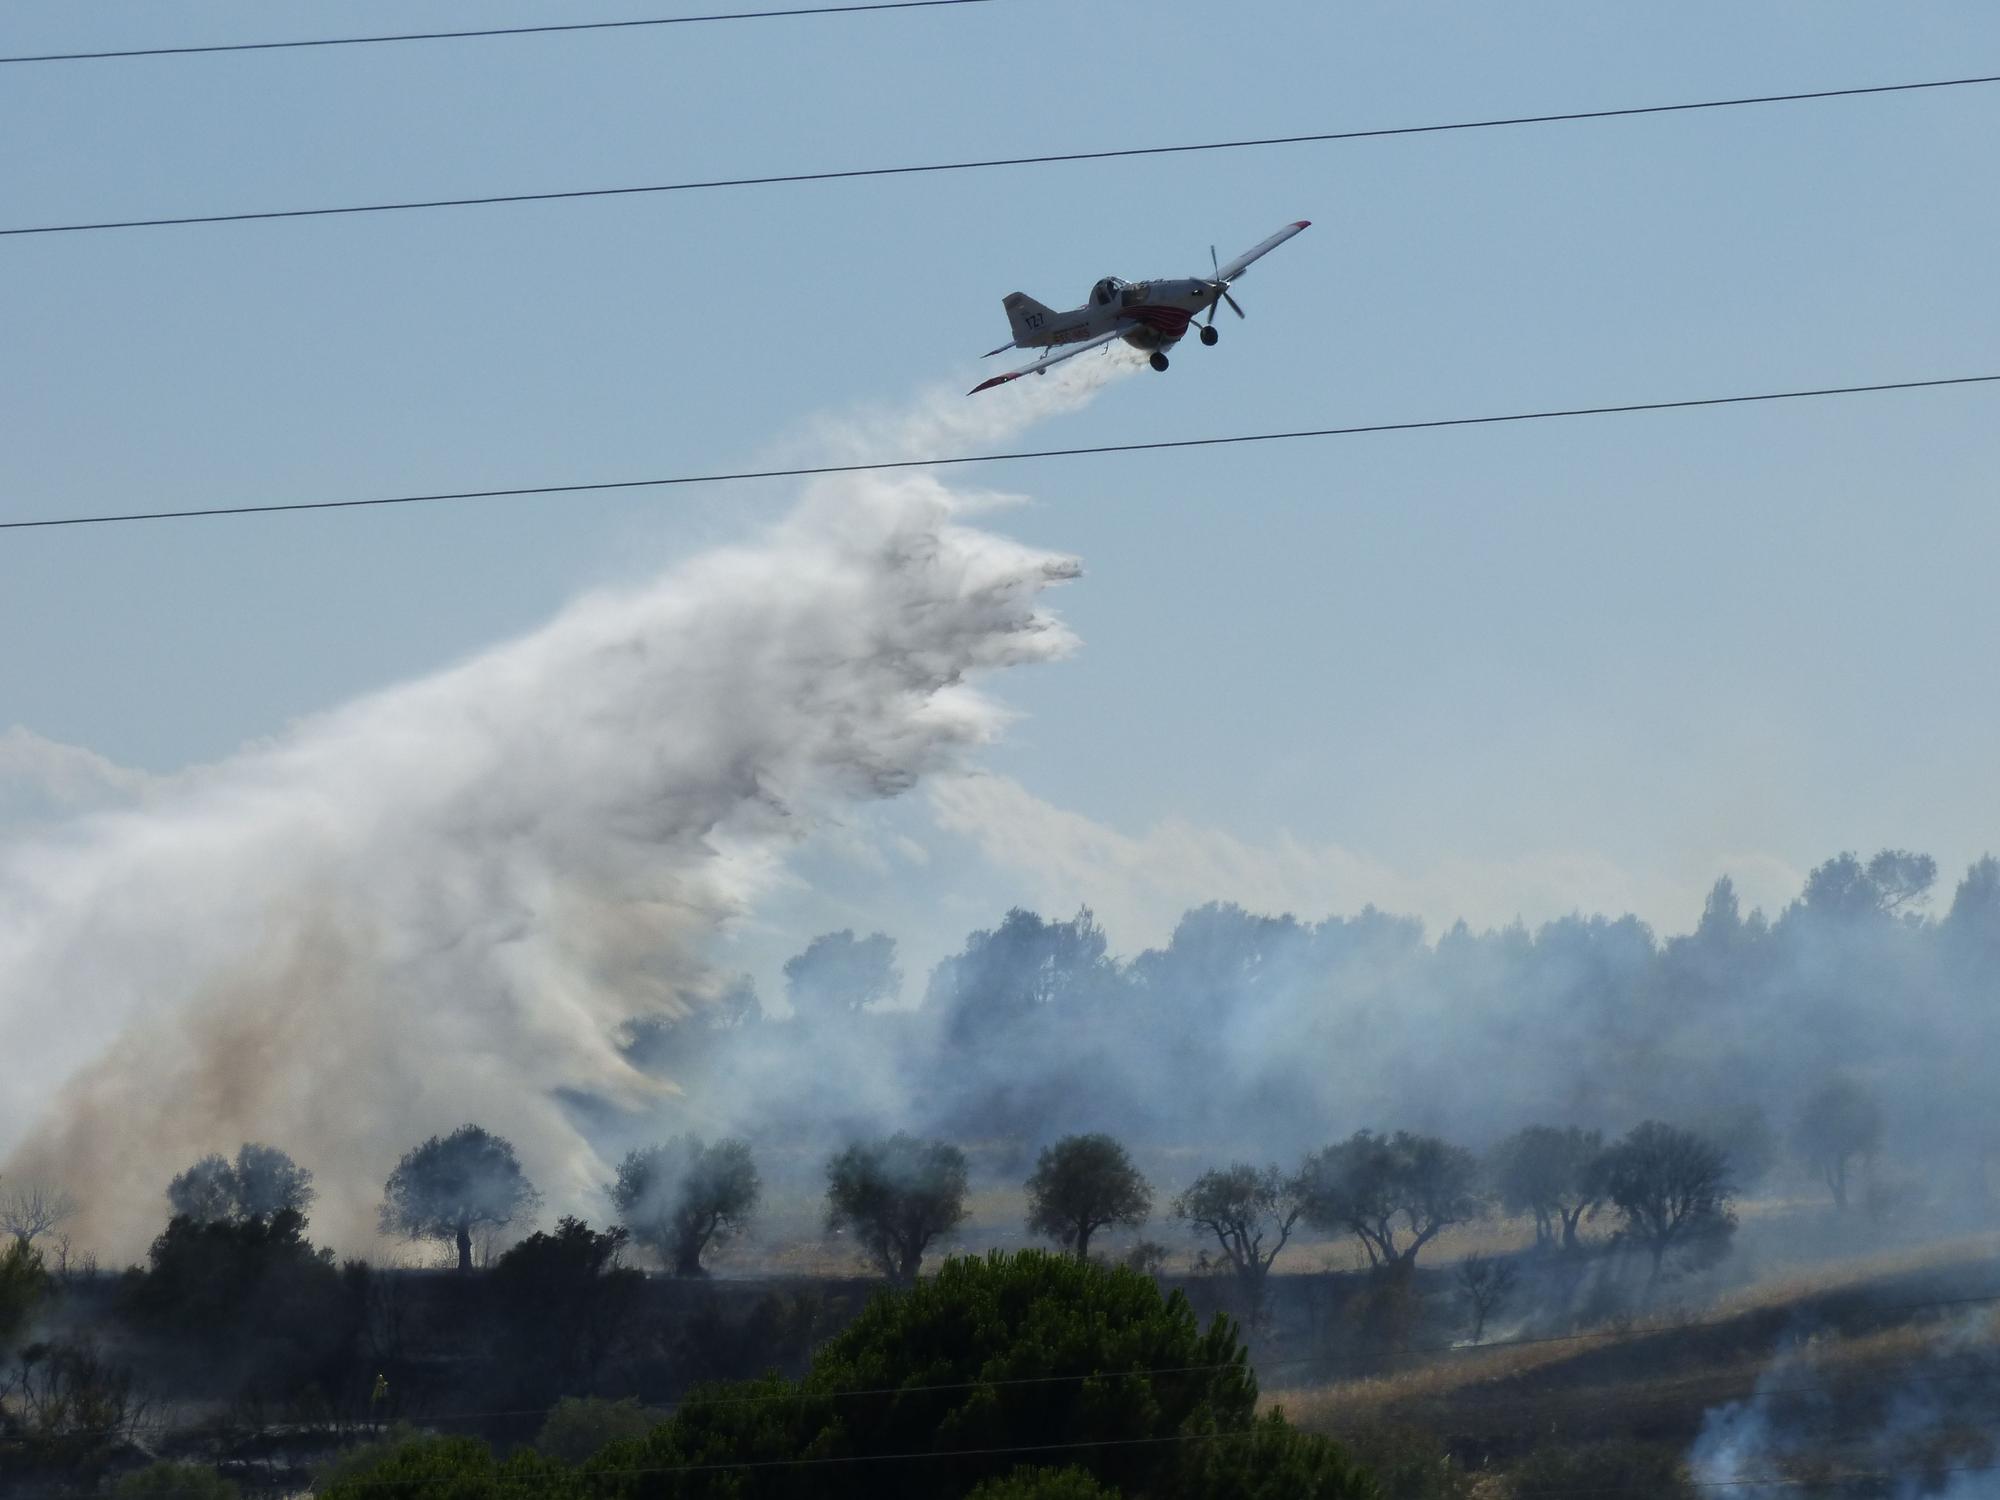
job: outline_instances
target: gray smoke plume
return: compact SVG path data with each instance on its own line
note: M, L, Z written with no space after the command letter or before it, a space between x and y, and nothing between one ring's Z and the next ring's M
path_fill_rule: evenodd
M2000 1428L1996 1428L1992 1394L2000 1369L1993 1313L1984 1309L1933 1331L1920 1355L1883 1371L1844 1372L1832 1352L1839 1342L1808 1338L1790 1344L1763 1372L1751 1397L1710 1409L1687 1458L1695 1484L1756 1497L1774 1497L1796 1489L1803 1476L1879 1477L1871 1493L1893 1493L1901 1500L1990 1500L2000 1493Z
M407 1146L472 1120L511 1138L553 1208L591 1205L609 1170L562 1108L559 1090L638 1109L679 1085L635 1069L618 1045L632 1019L689 1013L724 991L706 956L713 937L768 889L789 849L850 801L895 796L990 739L1005 716L968 681L983 671L1058 657L1073 641L1039 597L1077 565L970 527L970 498L924 473L834 478L810 486L792 515L755 541L695 557L648 586L582 598L542 628L449 669L303 722L274 743L180 778L135 809L99 814L0 851L0 1145L17 1171L67 1183L86 1204L78 1238L119 1256L135 1253L161 1224L168 1179L205 1153L260 1139L288 1148L319 1184L315 1237L364 1249L384 1178ZM1133 364L1112 358L975 403L939 392L886 419L828 427L846 451L893 458L997 438L1076 404Z

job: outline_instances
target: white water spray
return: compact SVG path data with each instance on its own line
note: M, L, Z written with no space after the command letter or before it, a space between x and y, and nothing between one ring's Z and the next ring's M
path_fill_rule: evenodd
M384 1176L410 1144L473 1119L512 1138L553 1208L589 1208L608 1173L554 1096L578 1089L637 1106L664 1087L629 1067L615 1046L625 1021L702 1004L716 990L706 951L718 929L750 908L796 842L849 801L897 795L993 736L1005 715L967 681L985 670L1053 659L1073 644L1038 596L1077 567L965 525L966 500L924 471L815 482L791 517L756 541L689 560L648 587L582 598L541 629L452 668L307 721L275 743L181 778L137 809L97 815L0 851L0 1141L16 1170L70 1184L87 1205L79 1237L112 1255L131 1256L160 1225L167 1179L201 1154L253 1138L282 1146L318 1175L315 1237L363 1249ZM997 440L1088 397L1127 361L1092 361L995 402L938 393L901 412L824 428L842 457L928 456L941 444Z

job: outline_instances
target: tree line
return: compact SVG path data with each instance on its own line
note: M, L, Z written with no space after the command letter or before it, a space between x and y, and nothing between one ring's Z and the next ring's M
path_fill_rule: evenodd
M636 1023L627 1040L631 1060L683 1087L687 1118L713 1121L754 1145L825 1134L852 1138L880 1120L944 1139L1041 1141L1113 1122L1134 1146L1176 1146L1194 1139L1304 1149L1329 1115L1356 1121L1406 1118L1419 1098L1431 1129L1485 1141L1552 1117L1606 1130L1649 1118L1685 1123L1722 1138L1751 1110L1789 1122L1830 1075L1855 1077L1926 1165L1963 1183L1981 1182L2000 1161L2000 1115L1969 1059L2000 1043L2000 861L1979 859L1945 899L1929 855L1890 849L1823 861L1780 912L1747 909L1728 877L1716 881L1691 932L1663 937L1636 917L1577 913L1539 925L1426 933L1420 922L1373 909L1317 921L1214 903L1186 912L1165 944L1122 960L1089 910L1064 918L1013 909L907 988L889 935L820 934L785 964L782 1006L739 980L720 1004Z
M1769 1171L1770 1147L1760 1115L1738 1119L1728 1148L1701 1132L1651 1120L1608 1145L1601 1130L1533 1124L1502 1139L1482 1155L1432 1134L1364 1130L1308 1154L1295 1172L1240 1162L1205 1172L1170 1200L1169 1211L1249 1283L1260 1281L1299 1225L1352 1238L1373 1269L1408 1266L1439 1233L1500 1210L1532 1220L1537 1248L1578 1249L1580 1225L1611 1208L1626 1239L1647 1247L1656 1277L1671 1252L1727 1237L1727 1201ZM707 1257L749 1229L764 1192L754 1152L743 1140L684 1135L627 1152L604 1189L620 1244L643 1246L674 1277L705 1276ZM913 1281L929 1248L966 1219L970 1169L964 1151L946 1141L898 1133L853 1141L825 1161L825 1229L848 1239L891 1281ZM517 1226L532 1217L544 1201L506 1138L470 1123L407 1150L385 1182L377 1222L384 1235L448 1247L461 1273L472 1271L475 1234ZM1028 1231L1084 1258L1101 1230L1145 1224L1156 1194L1119 1139L1096 1132L1071 1134L1042 1149L1025 1187ZM245 1142L232 1159L212 1152L172 1178L165 1191L171 1219L160 1243L251 1223L303 1230L316 1195L312 1173L275 1146ZM1835 1208L1846 1211L1857 1166L1874 1158L1885 1134L1881 1104L1854 1079L1835 1075L1805 1099L1789 1138L1798 1160L1824 1182ZM20 1256L75 1215L78 1202L62 1189L37 1184L0 1188L0 1226Z

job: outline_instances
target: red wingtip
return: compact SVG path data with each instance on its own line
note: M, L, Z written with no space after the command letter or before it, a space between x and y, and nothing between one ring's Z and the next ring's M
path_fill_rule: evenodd
M1020 371L990 378L975 386L967 395L974 394L1007 382L1015 378Z
M1293 227L1300 230L1309 227L1312 221L1302 220L1295 222Z

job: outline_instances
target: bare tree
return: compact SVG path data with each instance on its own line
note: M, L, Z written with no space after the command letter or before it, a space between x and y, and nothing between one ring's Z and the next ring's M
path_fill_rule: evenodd
M1171 1212L1197 1234L1212 1235L1247 1297L1253 1316L1261 1312L1265 1285L1271 1265L1288 1240L1304 1209L1299 1179L1285 1177L1275 1165L1262 1168L1238 1162L1227 1168L1206 1172L1172 1201Z
M1088 1257L1090 1239L1097 1230L1119 1224L1135 1227L1144 1222L1151 1210L1152 1190L1121 1144L1107 1134L1068 1135L1040 1153L1034 1174L1025 1183L1029 1198L1028 1228L1049 1238L1081 1259Z
M31 1447L66 1453L73 1458L107 1458L120 1447L130 1444L140 1429L148 1425L149 1405L135 1393L132 1372L103 1359L90 1344L40 1341L23 1349L5 1379L0 1379L0 1397L11 1409L12 1423L28 1437Z
M57 1229L76 1215L80 1206L74 1196L57 1186L38 1181L13 1184L0 1191L0 1231L11 1235L24 1247L33 1244L36 1239Z
M1728 1207L1730 1189L1725 1155L1716 1145L1693 1133L1650 1120L1637 1127L1605 1153L1603 1164L1605 1194L1623 1216L1627 1235L1647 1250L1652 1261L1647 1291L1657 1285L1669 1253L1699 1262L1725 1250L1736 1223Z

